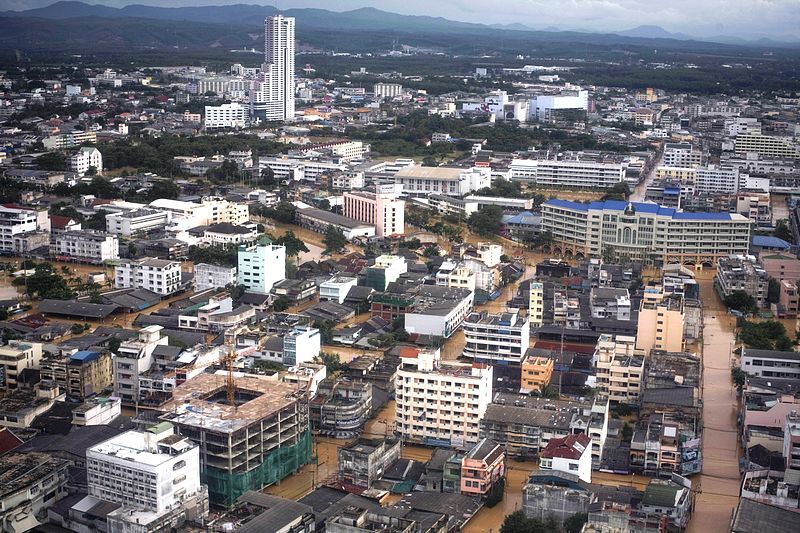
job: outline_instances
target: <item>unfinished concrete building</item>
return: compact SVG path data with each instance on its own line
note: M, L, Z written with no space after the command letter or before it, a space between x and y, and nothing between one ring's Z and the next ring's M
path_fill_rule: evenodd
M171 422L180 434L187 437L200 446L201 481L208 486L210 500L214 505L231 507L241 495L249 490L258 491L294 473L312 458L312 439L309 425L308 404L305 391L295 385L271 381L252 375L235 375L234 405L227 403L227 373L221 372L216 374L201 374L174 389L173 399L162 407L161 419Z

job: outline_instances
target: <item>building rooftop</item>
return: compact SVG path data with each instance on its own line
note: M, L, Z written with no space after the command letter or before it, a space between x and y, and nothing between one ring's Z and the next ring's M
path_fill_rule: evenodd
M269 381L256 376L242 375L236 377L236 405L227 405L226 400L226 390L227 376L224 372L216 374L201 374L182 384L174 390L172 400L160 408L165 413L161 418L176 424L201 427L220 432L232 432L245 427L254 422L262 420L291 405L303 394L303 389L297 385L281 382Z
M61 469L67 470L68 461L56 458L44 453L12 453L0 457L0 500L20 490L34 482L42 479Z
M707 220L711 221L732 220L744 222L747 218L737 213L699 212L685 212L651 203L634 203L630 203L637 213L644 213L667 217L677 220ZM600 210L625 211L630 202L616 200L596 201L586 204L578 202L558 199L550 199L542 205L585 212L592 210Z

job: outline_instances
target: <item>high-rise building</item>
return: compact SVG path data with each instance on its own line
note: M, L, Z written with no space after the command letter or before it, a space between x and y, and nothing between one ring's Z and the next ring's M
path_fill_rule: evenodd
M295 59L295 18L277 15L265 18L265 60L260 74L252 84L250 94L250 108L251 116L264 120L290 120L294 117L295 107L294 85Z

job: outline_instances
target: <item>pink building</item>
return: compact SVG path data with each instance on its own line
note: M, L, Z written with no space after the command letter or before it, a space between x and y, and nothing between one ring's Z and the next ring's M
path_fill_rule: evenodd
M798 314L798 307L800 307L800 298L798 288L795 281L789 281L784 279L780 283L779 306L779 316L784 317L796 317Z
M779 254L766 255L761 257L761 262L764 269L771 277L777 280L786 280L794 283L800 279L800 260L792 256Z
M344 203L343 216L376 226L376 236L383 237L404 234L404 216L405 202L398 197L402 189L394 185L377 186L376 191L349 191L344 193L343 197Z
M483 496L488 493L496 482L505 475L505 451L502 446L489 439L484 438L475 445L464 457L461 464L461 485L460 490L462 494Z

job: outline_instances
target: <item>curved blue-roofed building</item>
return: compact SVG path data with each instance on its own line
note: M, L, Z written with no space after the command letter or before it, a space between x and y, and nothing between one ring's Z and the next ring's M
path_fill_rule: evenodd
M737 213L705 212L686 212L652 203L641 203L613 200L584 203L554 199L542 204L542 231L551 231L554 241L551 252L579 257L600 257L611 251L616 258L659 264L680 264L713 266L719 258L748 253L752 220Z

